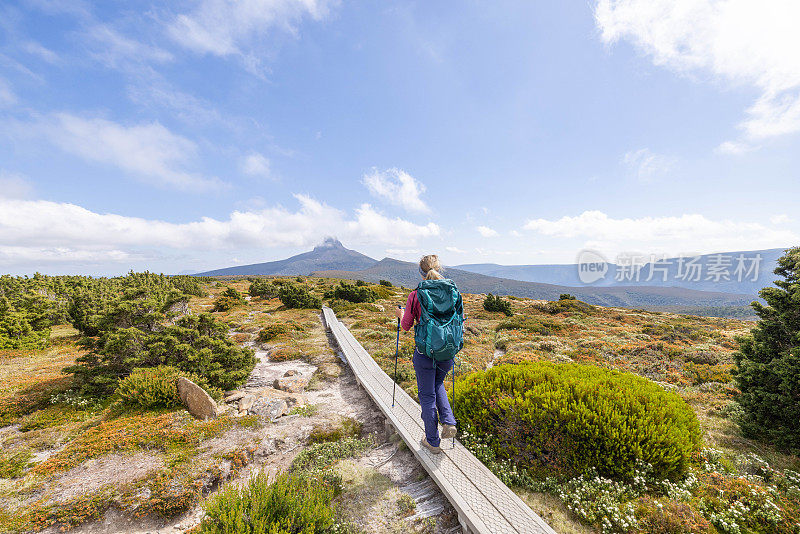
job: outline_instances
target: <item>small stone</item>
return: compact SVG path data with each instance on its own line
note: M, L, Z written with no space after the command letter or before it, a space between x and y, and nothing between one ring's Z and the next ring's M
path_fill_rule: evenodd
M180 377L177 381L177 386L179 397L191 415L200 419L215 418L217 411L217 406L215 402L205 390L190 380L184 377Z
M234 392L229 392L230 394L226 393L225 398L225 402L233 402L238 400L242 398L246 395L244 392L238 391L232 391Z
M256 395L248 394L241 398L238 405L239 410L249 410L253 405L256 399Z
M284 415L288 414L289 409L285 400L280 398L265 398L263 397L258 399L251 409L252 413L268 419L274 421Z
M304 391L309 382L309 378L298 376L294 376L290 377L284 377L276 379L273 384L273 388L292 393L299 393Z
M289 408L291 408L297 405L303 405L308 403L307 397L302 393L291 393L279 390L269 387L263 388L258 391L258 398L275 399L283 399L287 404Z
M285 372L283 376L286 377L288 377L298 375L300 374L299 371L295 370L289 370Z

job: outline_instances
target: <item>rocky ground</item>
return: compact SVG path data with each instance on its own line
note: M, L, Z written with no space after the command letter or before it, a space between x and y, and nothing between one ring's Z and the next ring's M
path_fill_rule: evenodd
M249 448L251 452L238 469L235 458L223 467L222 484L240 484L262 470L273 476L288 467L314 434L357 428L361 436L373 435L375 446L360 457L341 462L337 467L345 482L345 494L338 504L346 518L365 533L427 532L452 534L461 531L454 510L397 435L387 434L382 415L356 381L351 371L341 362L332 346L310 358L281 361L269 359L282 348L280 344L259 344L250 339L242 343L255 349L258 362L246 384L238 390L226 392L224 402L218 409L221 414L238 418L257 416L260 425L233 426L227 431L204 442L197 462ZM141 451L133 454L113 454L86 461L61 476L56 483L60 489L54 499L67 501L82 491L121 481L135 482L164 467L159 455ZM136 517L113 506L99 519L83 523L69 532L91 534L132 533L136 534L185 532L198 524L203 515L201 502L189 511L169 520ZM320 323L312 333L328 344L328 337ZM54 526L40 532L50 534L63 531ZM247 332L232 331L230 335L246 337ZM208 494L212 494L222 486L216 482Z

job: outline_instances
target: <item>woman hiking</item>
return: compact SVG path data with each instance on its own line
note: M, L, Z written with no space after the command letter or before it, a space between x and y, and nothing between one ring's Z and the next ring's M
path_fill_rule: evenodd
M400 325L406 332L415 324L415 350L413 356L413 363L416 375L421 413L426 435L421 441L421 445L434 453L441 453L440 440L456 436L456 420L449 403L443 382L447 374L453 366L455 354L463 347L463 305L461 295L452 280L446 279L440 274L441 268L437 255L425 255L419 262L419 272L424 280L409 294L405 309L395 308L395 314L400 320ZM438 427L439 421L442 425L441 438Z

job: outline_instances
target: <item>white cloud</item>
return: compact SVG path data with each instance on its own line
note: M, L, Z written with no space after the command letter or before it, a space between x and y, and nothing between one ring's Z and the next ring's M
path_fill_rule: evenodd
M771 223L776 225L788 223L792 221L792 220L788 215L784 214L777 214L770 217L770 221Z
M768 227L760 223L723 220L712 220L698 214L686 214L679 216L627 218L615 219L600 211L586 211L577 216L566 216L556 220L540 219L528 220L523 228L541 235L561 239L572 239L583 240L583 244L608 251L639 250L656 253L677 253L697 250L701 248L706 251L722 251L769 248L787 246L797 242L800 237L790 231Z
M44 61L51 64L58 63L59 57L56 53L37 42L33 41L28 41L22 45L23 50L29 54L37 56Z
M419 249L411 249L393 248L384 249L387 254L402 256L415 255L422 253Z
M623 156L622 161L630 170L630 171L637 180L643 183L650 183L664 176L671 170L673 163L671 159L667 157L653 152L647 148L643 148L635 151L629 151Z
M767 0L760 2L745 0L598 0L595 10L595 19L604 42L613 43L623 39L629 40L638 49L651 57L654 63L681 73L703 73L736 86L749 86L759 90L760 96L746 111L746 117L739 125L743 132L743 139L733 144L724 143L718 149L728 153L742 153L742 149L735 150L733 145L748 145L773 137L800 131L800 56L796 52L800 47L800 35L796 24L800 17L800 4L794 0Z
M467 252L466 251L453 246L446 246L445 249L446 251L458 254L462 254Z
M112 68L119 68L131 64L147 63L151 62L158 63L170 62L173 58L171 53L158 47L145 44L125 36L110 26L102 24L98 24L88 29L87 36L94 47L91 53L99 61Z
M27 198L31 196L33 192L33 187L23 175L16 173L0 170L0 198L10 198L12 199Z
M254 152L245 157L242 162L242 172L248 175L269 178L271 175L270 161L266 157L259 153Z
M485 226L479 226L478 225L477 230L483 237L494 237L498 235L497 231L489 227Z
M201 189L218 188L223 184L216 178L209 178L188 171L185 167L197 157L197 148L195 143L184 137L173 133L157 122L128 126L100 118L85 118L67 113L58 113L29 123L9 122L9 131L14 137L33 136L43 137L66 152L76 155L86 160L115 166L156 184L183 189Z
M362 181L371 193L375 196L396 205L400 206L409 211L427 212L431 210L420 197L426 189L423 184L401 169L393 168L382 171L375 169L363 176Z
M74 204L37 200L0 199L0 260L7 265L19 264L32 258L44 261L88 261L109 253L109 261L162 256L169 250L205 252L254 248L311 246L319 242L334 229L341 238L354 243L375 243L398 246L412 244L421 238L439 235L440 229L435 224L417 225L401 219L385 217L366 204L357 209L354 217L305 195L294 195L300 205L296 211L281 206L249 211L233 211L226 220L204 217L196 221L177 223L91 211Z
M736 141L725 141L718 146L715 150L718 153L725 154L738 155L746 153L751 151L755 148L748 143Z
M333 2L326 0L201 0L197 8L191 13L178 15L168 29L170 36L183 46L199 53L208 53L219 56L225 56L244 53L243 49L255 40L263 39L270 30L277 30L296 35L298 23L306 16L318 21L328 14L329 6Z
M346 224L347 230L353 235L355 240L363 243L376 242L389 242L393 244L403 244L424 237L438 236L441 230L436 224L431 222L426 225L418 225L400 218L389 218L379 213L368 204L362 204L356 211L357 216L355 221L351 221Z
M0 78L0 107L10 106L17 102L17 98L10 86L3 78Z

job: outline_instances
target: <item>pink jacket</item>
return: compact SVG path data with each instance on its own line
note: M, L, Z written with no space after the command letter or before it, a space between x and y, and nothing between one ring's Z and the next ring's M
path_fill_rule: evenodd
M407 302L401 322L401 326L405 332L406 331L410 330L413 325L415 320L419 321L421 314L421 309L416 290L412 290L408 297Z

